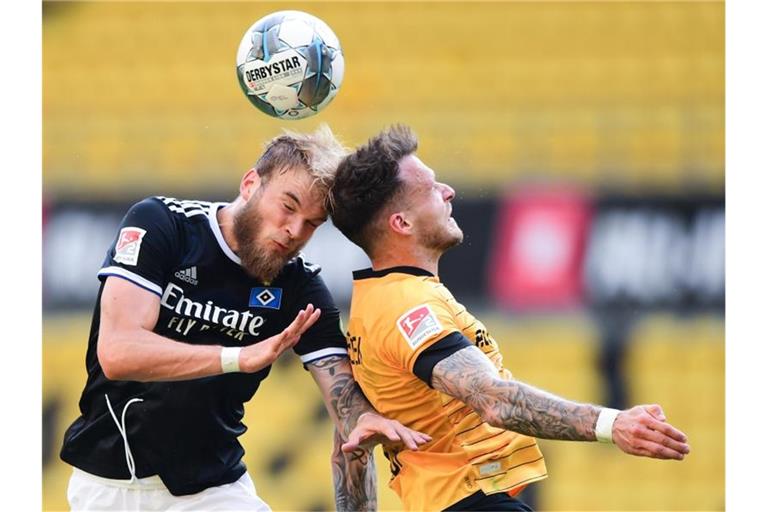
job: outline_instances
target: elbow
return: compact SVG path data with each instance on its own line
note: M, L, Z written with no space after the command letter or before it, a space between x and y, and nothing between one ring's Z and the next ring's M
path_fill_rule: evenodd
M97 344L97 359L104 375L109 380L117 381L124 380L128 380L128 373L123 363L124 359L120 354L118 342L111 336L106 336L100 335Z

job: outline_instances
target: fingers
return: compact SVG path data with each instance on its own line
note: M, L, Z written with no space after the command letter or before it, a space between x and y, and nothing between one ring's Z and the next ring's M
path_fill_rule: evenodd
M417 450L419 446L433 440L430 436L409 428L394 420L388 420L376 414L367 414L362 416L357 427L350 433L347 443L342 444L342 451L353 451L362 445L371 446L379 443L390 444L402 444L410 450Z
M247 348L248 352L245 358L241 352L241 358L247 361L240 366L245 371L251 373L259 370L275 361L282 353L296 345L304 332L317 321L321 313L321 309L315 309L313 305L309 304L305 309L301 310L291 324L279 334L261 342L253 344Z
M400 439L407 448L411 450L417 450L420 445L431 441L431 437L423 433L413 430L398 423L396 427L397 434L399 435Z
M686 443L678 441L660 432L647 428L639 430L639 435L657 446L662 446L671 449L682 457L690 452L690 448Z
M342 444L341 448L343 452L348 453L352 452L358 449L360 445L361 439L361 434L359 430L354 430L350 434L347 442Z
M656 419L663 422L666 421L666 418L661 407L656 404L652 405L645 406L645 410L650 414Z
M663 412L662 408L658 405L654 404L634 407L628 411L635 422L662 433L670 437L675 440L683 443L687 442L687 436L682 432L666 422L666 417Z
M341 445L342 452L347 453L351 453L358 449L359 445L349 441Z
M665 459L684 460L685 453L681 453L666 446L652 442L646 441L639 441L635 446L638 455L642 455L647 457L661 459Z
M299 337L316 322L320 315L321 311L320 309L315 309L312 304L308 304L306 308L300 311L294 320L282 333L286 337Z
M347 442L342 445L342 451L346 453L353 452L359 449L369 449L378 444L382 444L386 441L384 434L378 433L374 430L370 429L357 427L350 434Z
M278 349L281 353L287 349L292 347L297 344L302 334L308 330L318 319L321 313L321 309L315 309L312 304L308 304L307 307L299 312L293 322L278 335L276 341L279 345Z
M381 434L387 438L391 442L395 443L403 440L397 430L388 423L381 428Z
M301 335L305 332L318 320L321 314L321 309L315 309L313 313L309 316L304 324L301 329Z
M675 428L671 425L667 423L659 421L655 419L651 419L647 424L648 428L661 433L670 438L681 443L687 443L687 436L682 432Z
M666 418L660 406L656 405L634 407L628 411L626 415L620 416L614 425L614 431L617 436L617 443L622 450L630 454L662 459L682 460L691 451L685 434L666 422Z
M401 426L395 430L397 430L397 434L401 441L408 449L413 450L418 450L418 445L411 431L405 427Z
M416 441L419 445L427 443L431 441L432 440L431 436L428 435L414 430L409 429L414 435L414 437Z

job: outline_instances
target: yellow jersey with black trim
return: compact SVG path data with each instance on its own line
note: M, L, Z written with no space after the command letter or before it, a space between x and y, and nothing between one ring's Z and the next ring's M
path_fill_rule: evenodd
M385 449L392 475L389 485L400 497L406 510L443 510L479 490L489 494L500 492L517 493L529 483L546 478L548 472L535 438L490 426L476 412L462 402L432 388L414 372L414 365L425 350L449 336L463 335L484 352L494 364L502 378L512 379L511 373L502 367L502 357L497 344L480 321L470 314L438 279L427 271L411 267L397 267L380 271L367 270L355 272L347 340L347 346L355 379L378 412L411 428L429 434L433 440L414 451Z

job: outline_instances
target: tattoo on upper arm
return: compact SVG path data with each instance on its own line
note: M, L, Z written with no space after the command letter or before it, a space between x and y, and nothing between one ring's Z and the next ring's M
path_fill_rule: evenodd
M358 417L363 413L373 410L357 384L354 380L348 358L340 356L332 356L308 364L321 374L321 379L326 380L330 379L329 398L330 406L343 428L345 438L356 425Z
M433 370L432 383L435 389L458 399L471 407L489 424L538 438L566 440L595 440L594 427L600 410L592 405L572 402L520 382L504 380L485 354L476 347L468 347L458 351L437 363Z

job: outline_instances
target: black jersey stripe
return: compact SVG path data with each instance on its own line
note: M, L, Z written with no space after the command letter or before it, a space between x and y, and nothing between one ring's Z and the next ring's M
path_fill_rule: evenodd
M525 484L533 480L541 479L549 475L545 472L543 474L526 479L518 482L512 485L505 488L499 489L498 490L494 489L494 492L502 492L510 490ZM477 478L476 481L480 480L491 477L484 477L482 478ZM542 459L537 459L536 461L532 461L526 464L532 463ZM490 476L497 476L504 473L498 473L500 474ZM503 472L506 473L507 471Z
M469 462L474 465L483 464L492 460L499 460L511 455L511 453L506 455L497 457L492 459L485 460L481 462L472 462L487 455L498 451L498 448L491 450L482 454L476 456ZM509 431L504 430L502 433Z
M530 448L536 445L527 445L529 446L524 446L515 450L510 453L482 461L483 462L469 462L474 466L480 465L497 460L505 459L514 453L518 452L527 448ZM498 450L498 447L496 450L492 450L488 452L483 453L473 458L472 460L475 460L485 456Z
M536 442L532 442L534 443L524 446L520 447L505 455L496 457L490 459L484 460L486 461L471 463L474 465L481 465L489 462L503 459L525 449L531 448L536 446ZM492 453L491 451L487 453Z
M480 422L473 426L457 433L456 436L459 436L471 431L481 426L485 423L484 421L480 420Z
M499 436L508 432L507 430L501 430L501 431L485 437L481 439L465 443L462 444L462 446L466 447L475 445L494 438ZM489 453L493 453L491 452L487 452L486 454ZM497 450L493 450L491 451L495 451Z
M485 476L486 477L477 478L476 481L494 477L503 474L507 473L512 470L522 466L531 464L540 461L545 457L541 456L533 460L528 461L518 464L514 466L511 466L503 471L500 472L493 475Z

